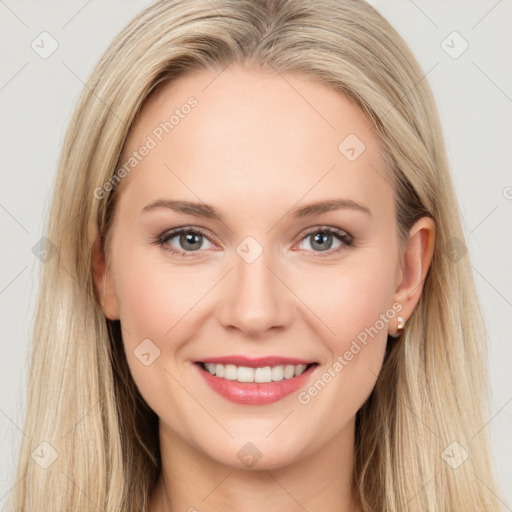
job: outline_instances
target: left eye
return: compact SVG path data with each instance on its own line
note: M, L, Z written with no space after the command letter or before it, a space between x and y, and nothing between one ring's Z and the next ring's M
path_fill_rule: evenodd
M315 252L335 251L344 245L350 246L352 242L348 235L340 231L329 228L322 228L308 233L302 238L301 242L307 242L306 247L301 247L301 248ZM333 246L337 241L337 245Z

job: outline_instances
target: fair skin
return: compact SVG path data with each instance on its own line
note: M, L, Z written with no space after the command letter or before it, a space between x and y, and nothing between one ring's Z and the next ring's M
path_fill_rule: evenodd
M109 255L110 268L106 270L102 253L95 257L95 278L106 317L121 320L128 363L139 391L158 416L163 470L149 508L151 512L205 511L291 511L360 510L350 490L350 471L353 460L355 415L372 391L383 361L388 335L397 332L396 314L308 404L300 403L296 392L268 405L235 404L211 390L192 365L199 358L234 354L291 356L318 362L306 388L319 378L346 351L357 336L397 303L401 305L400 315L407 321L419 300L434 247L434 225L429 218L420 219L410 230L409 242L403 251L399 249L395 220L394 194L380 152L380 146L367 119L347 98L325 85L296 74L279 75L233 66L221 72L196 71L167 84L145 104L128 137L121 161L142 145L155 128L193 95L199 104L173 128L121 183ZM145 206L159 199L188 201L210 204L223 219L200 217L162 207L142 212ZM295 209L329 199L349 199L369 209L343 208L301 217L292 216ZM176 235L161 246L152 242L167 230L184 226L201 228L209 236L199 238L199 249L193 249ZM367 148L352 162L337 147L350 134L356 134ZM235 250L248 235L255 239L264 252L249 264ZM133 352L147 338L160 349L159 357L146 367ZM332 234L323 252L313 237L325 227L337 228L353 238L350 246ZM262 455L252 468L244 464L237 454L250 441ZM165 247L187 252L188 256L172 254Z

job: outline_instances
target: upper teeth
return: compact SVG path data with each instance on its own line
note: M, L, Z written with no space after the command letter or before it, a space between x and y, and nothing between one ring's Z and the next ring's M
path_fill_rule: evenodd
M304 372L308 365L284 365L271 367L269 366L257 368L238 366L231 364L224 365L220 364L205 363L206 370L211 374L229 380L236 380L240 382L250 382L265 383L273 381L280 381L284 379L289 379L298 376Z

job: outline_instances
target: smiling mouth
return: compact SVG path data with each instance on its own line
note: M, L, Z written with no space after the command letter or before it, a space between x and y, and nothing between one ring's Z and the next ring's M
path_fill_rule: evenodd
M317 363L294 365L285 365L267 366L254 368L245 366L239 366L232 364L224 364L206 363L199 361L194 364L199 365L203 370L211 375L224 380L236 381L240 383L265 383L278 382L292 379L301 375L312 367L319 365Z

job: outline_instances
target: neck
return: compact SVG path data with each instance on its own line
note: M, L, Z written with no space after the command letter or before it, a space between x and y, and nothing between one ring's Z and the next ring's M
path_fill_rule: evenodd
M231 467L220 463L199 452L160 422L159 430L162 459L162 471L156 488L150 500L149 512L219 512L252 511L280 512L284 510L292 512L336 510L342 512L357 512L361 510L352 496L350 477L353 462L354 434L354 422L350 423L319 450L283 466L261 469L258 464L249 469Z

